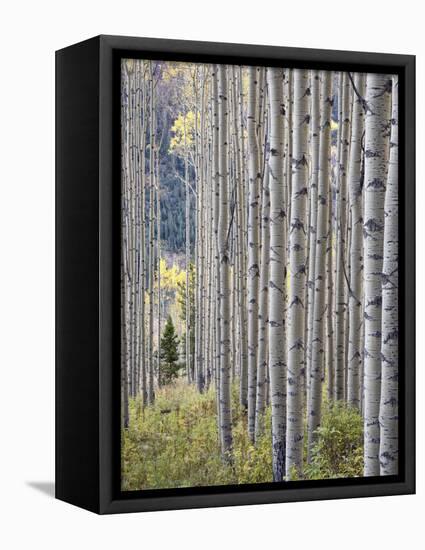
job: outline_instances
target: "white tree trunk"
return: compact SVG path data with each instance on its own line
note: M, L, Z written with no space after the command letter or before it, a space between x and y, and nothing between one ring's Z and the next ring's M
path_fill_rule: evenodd
M335 378L335 398L339 400L344 399L346 354L346 315L347 305L346 256L347 203L347 171L350 130L350 94L348 74L344 72L339 75L339 108L338 151L336 172L337 176L336 189L336 259L335 304L335 331L336 353Z
M305 307L304 298L306 282L306 243L308 164L308 150L309 104L308 71L295 68L294 73L293 139L293 168L291 202L291 216L289 242L289 262L290 278L289 283L288 326L287 341L288 353L287 394L287 414L286 475L288 479L295 471L298 475L302 475L302 457L304 433L303 424L303 418L302 371L304 367L305 337Z
M317 231L317 219L318 205L317 201L318 193L319 153L320 98L319 71L311 71L310 75L311 103L310 138L310 146L309 144L311 165L310 174L309 207L308 242L308 261L307 284L306 347L306 376L307 402L308 404L311 378L312 354L313 325L315 289L315 281L316 277L315 266Z
M263 183L261 219L262 226L261 237L261 257L260 278L259 301L259 321L258 344L258 362L256 403L255 426L255 436L256 440L263 432L264 426L264 417L266 405L266 378L268 362L268 300L269 270L270 236L269 227L270 201L269 184L269 171L267 168Z
M363 161L362 146L364 127L364 110L362 101L356 94L353 104L350 154L348 176L348 187L352 225L351 233L350 262L349 323L349 339L347 359L347 401L352 407L360 408L360 371L362 359L361 336L363 320L362 316L363 294L363 196L362 165ZM361 73L355 73L352 83L359 95L364 99L365 91L365 75Z
M154 169L155 147L155 109L153 71L152 63L151 61L149 66L150 92L150 148L149 171L149 182L150 188L149 199L150 203L149 206L149 326L148 349L148 403L153 404L155 396L154 389L154 362L153 358L154 312L154 185L154 181L155 173Z
M315 258L315 268L313 314L311 363L309 400L307 413L308 431L308 459L311 460L311 452L316 440L316 431L321 421L323 363L326 344L325 340L326 316L327 312L326 295L327 288L326 279L326 253L328 242L328 220L331 141L332 73L324 70L321 74L320 128L318 188L317 199L317 222L315 240L316 245ZM313 86L312 98L314 107L316 93Z
M220 365L220 425L222 453L224 461L231 461L232 441L231 387L230 382L230 328L229 324L230 312L230 289L229 242L228 238L229 222L229 180L228 157L228 113L227 90L227 67L220 64L218 69L219 99L218 105L219 113L219 169L220 199L218 233L220 276L220 322L221 326Z
M387 74L368 74L366 95L367 109L365 125L365 172L364 183L365 187L364 248L365 333L364 382L364 476L372 476L379 475L379 441L380 437L379 420L379 412L381 385L381 339L382 293L381 288L383 259L384 211L385 190L389 144L388 123L390 116L390 87L391 81Z
M270 263L269 286L269 362L270 394L272 414L272 441L273 475L274 481L283 481L285 474L286 436L286 372L284 344L285 340L285 298L286 294L285 281L286 268L285 263L286 233L286 218L284 182L284 130L283 87L284 71L279 68L270 68L268 72L268 80L270 103L270 145L269 168L270 194Z
M379 451L380 475L398 475L398 459L399 453L398 430L398 382L399 366L398 343L399 326L398 311L398 249L399 245L398 230L398 79L394 76L392 92L391 138L389 158L389 166L385 202L384 254L382 276L382 337L381 348L382 370L382 382L379 421L380 425L380 446Z
M248 110L247 118L248 152L249 196L248 223L248 350L248 431L250 438L254 441L255 429L256 380L257 367L258 337L258 304L259 272L259 210L261 179L258 146L256 131L256 124L258 77L258 71L256 67L249 67Z

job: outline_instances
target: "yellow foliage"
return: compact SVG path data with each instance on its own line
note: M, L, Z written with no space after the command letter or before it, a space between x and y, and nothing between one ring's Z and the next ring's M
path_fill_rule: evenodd
M193 146L195 138L195 114L192 110L185 114L180 113L172 126L171 131L173 134L170 140L170 153L175 152L182 155L187 154L188 152ZM200 124L200 115L198 112L198 124Z
M164 258L160 258L160 265L161 288L166 290L175 291L178 289L178 285L185 282L186 272L178 267L178 265L174 264L169 268Z

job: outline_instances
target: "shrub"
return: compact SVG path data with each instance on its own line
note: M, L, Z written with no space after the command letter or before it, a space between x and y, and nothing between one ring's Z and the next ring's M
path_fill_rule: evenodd
M363 420L358 410L341 402L330 405L325 403L321 425L317 431L317 440L313 448L311 464L305 466L305 478L310 479L326 479L335 478L358 477L363 475Z
M174 383L159 388L154 405L142 409L140 399L130 399L130 427L123 431L122 462L123 490L130 490L235 484L263 483L272 481L271 422L271 408L267 409L264 421L264 432L254 446L248 437L246 412L239 404L239 383L232 384L233 457L230 464L224 463L221 457L216 414L216 398L213 388L200 395L195 387L179 379ZM358 411L341 403L330 405L324 402L322 422L317 432L317 441L314 447L311 464L304 464L304 479L318 479L352 477L362 476L363 454L363 430L362 419ZM289 479L299 479L294 470Z

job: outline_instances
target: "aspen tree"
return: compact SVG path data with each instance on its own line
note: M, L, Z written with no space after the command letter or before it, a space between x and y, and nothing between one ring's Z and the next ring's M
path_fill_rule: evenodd
M208 313L206 327L206 360L207 364L206 373L206 388L208 389L211 383L213 377L214 365L214 355L213 351L214 343L213 332L212 328L215 322L212 290L213 292L214 266L213 260L214 256L213 211L214 182L213 171L213 132L212 99L210 96L209 107L208 142L207 146L208 166L206 177L207 184L207 214L206 235L207 241L206 245L207 251L207 283L206 287L207 291L207 307ZM208 78L209 83L211 78Z
M127 69L127 63L123 59L122 66L122 88L121 92L122 104L122 110L121 112L122 122L121 143L122 141L121 162L121 191L122 195L121 208L121 229L122 247L121 252L122 256L121 265L121 337L122 341L121 352L121 376L122 410L122 426L126 429L129 425L129 402L128 373L129 365L128 361L129 355L129 339L127 317L128 293L128 270L127 255L128 251L127 222L127 202L128 180L128 145L129 107L128 103L129 89L129 72Z
M331 141L332 73L324 70L321 74L320 93L320 118L318 172L317 215L315 263L315 270L313 314L310 392L307 414L308 432L308 458L310 462L312 449L316 440L316 431L321 421L322 389L326 328L326 314L328 305L326 298L327 285L326 276L326 252L328 244L329 189L330 169ZM313 115L316 111L314 105L317 100L315 87L318 82L315 73L313 81L312 99L313 103Z
M183 129L184 133L184 169L185 191L185 264L186 274L185 311L185 332L186 336L185 343L186 369L187 381L191 384L192 380L191 371L192 367L191 360L191 334L192 328L191 323L190 286L190 191L189 184L188 161L187 125L187 113L185 110L184 119L184 125Z
M309 204L310 214L308 228L308 251L307 294L306 336L307 336L306 353L306 377L308 398L307 399L307 407L309 407L308 402L310 398L310 385L312 377L312 357L315 289L316 277L322 274L316 274L316 265L315 261L316 255L317 227L318 205L318 185L319 163L319 137L320 115L320 96L319 75L319 71L311 71L310 76L311 101L310 128L310 156L311 160Z
M336 174L337 178L336 187L336 272L334 295L336 363L335 367L335 398L339 400L344 399L346 352L345 342L346 332L347 289L346 268L346 240L347 218L347 170L350 130L350 93L348 76L345 71L339 74L339 109L338 132L338 148Z
M388 132L388 122L390 118L390 102L391 80L388 75L367 73L366 98L367 110L365 122L365 152L364 199L365 203L364 214L364 287L365 301L364 312L365 332L364 355L364 476L380 475L379 457L380 436L379 413L381 387L382 299L383 238L384 234L384 205L389 143Z
M326 252L326 299L327 311L326 334L326 367L327 395L330 402L334 399L334 363L335 353L334 330L333 301L334 282L333 277L334 252L333 241L333 205L332 186L328 185L328 234ZM331 110L333 104L334 98L330 102Z
M220 367L220 427L222 452L224 461L231 461L232 441L232 424L230 386L230 353L229 326L230 302L229 243L228 239L229 219L229 184L227 140L228 136L227 127L229 119L227 97L227 68L224 64L218 67L218 79L219 89L218 93L219 143L219 177L220 195L218 233L220 276L220 322L221 326Z
M205 315L204 298L205 260L205 189L205 179L204 169L205 159L204 155L205 101L205 67L202 67L202 75L199 79L201 88L199 112L200 125L197 121L198 115L196 115L197 132L200 134L197 136L198 150L198 184L197 189L198 205L198 256L196 269L198 286L198 333L197 378L198 391L203 392L205 387L205 378L204 345L205 336L204 332L205 328L204 315Z
M128 232L128 280L129 284L128 293L128 310L129 352L129 365L128 372L129 394L134 398L134 371L135 363L134 359L135 343L135 191L135 170L134 155L135 103L135 61L130 59L127 63L127 68L129 79L129 87L128 91L129 109L128 140L128 148L127 152L129 181L128 190L127 212Z
M285 340L285 297L286 293L285 282L286 216L283 166L284 168L284 109L283 86L284 73L282 69L272 68L268 70L268 79L270 103L270 145L269 168L270 192L270 258L269 285L269 358L270 394L272 414L272 440L273 480L282 481L285 475L286 415L286 372L284 344Z
M142 115L139 122L141 124L139 146L140 202L140 233L139 244L140 248L139 252L140 258L140 280L139 303L139 313L138 317L139 323L139 376L140 390L143 406L147 405L147 383L146 372L145 349L146 344L145 333L145 296L146 274L145 227L145 186L146 182L145 173L145 151L147 126L146 122L147 104L147 95L145 74L146 70L145 63L141 62L141 86L143 97Z
M233 119L235 143L234 152L236 159L237 184L235 188L237 229L237 248L238 256L237 261L238 271L237 275L238 279L238 314L239 322L238 326L240 355L239 359L240 367L240 402L243 407L247 406L246 398L247 368L247 357L248 353L247 344L247 333L246 329L247 325L246 312L246 280L245 275L246 253L245 238L246 234L245 227L246 210L245 183L245 170L243 124L242 108L243 106L241 94L242 92L242 68L237 72L235 67L232 67L233 80L232 93ZM238 94L238 85L240 89Z
M247 268L248 286L248 431L250 438L254 441L255 427L256 374L257 370L258 328L258 299L259 275L259 208L261 176L259 162L259 151L256 130L257 123L256 118L258 92L258 68L249 66L248 72L249 84L248 90L247 121L248 147L249 202L248 211L248 264Z
M213 164L212 168L213 190L213 222L214 244L214 259L215 269L214 276L216 301L214 327L215 325L215 378L216 384L218 420L219 427L221 430L221 424L220 417L221 413L220 398L220 374L221 352L221 332L220 303L221 299L220 286L220 268L219 245L219 233L220 191L219 162L219 157L220 153L219 146L219 131L220 133L219 111L218 66L215 64L212 74L212 94L213 98L212 102L213 108Z
M244 106L243 79L243 69L239 66L238 77L239 118L238 123L240 130L240 159L241 173L239 195L241 198L240 225L241 223L241 269L243 276L241 279L241 304L240 308L242 311L241 315L242 331L241 340L242 352L240 382L240 403L243 408L247 410L248 402L248 320L247 311L248 307L247 300L247 280L245 275L247 271L247 247L248 240L247 217L247 197L249 194L246 189L246 169L247 165L245 139Z
M158 379L160 378L161 368L161 356L160 352L161 332L161 201L160 184L159 161L159 155L161 146L160 142L156 156L156 247L157 269L157 298L158 302L157 339L157 365Z
M255 438L257 438L263 433L264 425L264 417L266 405L266 380L268 361L268 297L269 275L270 233L269 224L270 204L269 181L269 170L267 167L263 183L262 197L261 220L262 225L261 238L261 252L259 296L259 317L258 350L257 385L256 396L255 431Z
M195 320L194 324L195 332L195 377L198 390L201 391L202 379L202 372L200 366L201 353L200 344L201 340L200 335L201 328L200 315L201 311L200 304L200 274L199 265L201 240L200 235L200 200L201 194L200 186L199 145L199 115L198 83L199 77L199 67L196 65L193 75L194 107L194 160L195 182L196 193L195 224Z
M304 367L305 335L305 306L303 302L306 280L306 241L308 165L307 156L309 117L309 107L308 70L295 69L293 73L294 83L293 128L293 167L291 201L291 215L289 241L289 267L290 275L289 286L287 343L288 349L287 402L286 476L290 478L294 471L300 476L302 473L303 428L302 393L302 371Z
M154 371L153 348L154 326L154 198L155 184L154 180L155 176L154 166L155 152L155 124L154 73L152 62L150 62L149 67L150 103L150 136L149 179L149 184L150 188L149 199L149 327L148 350L148 403L152 404L155 398L154 389Z
M398 372L399 366L398 343L398 250L399 246L398 231L398 88L398 78L393 76L392 93L392 106L389 163L385 201L384 253L382 275L382 331L381 348L382 382L379 418L380 428L380 439L379 458L381 475L398 475L398 457L399 453L398 430Z
M351 217L352 222L350 254L350 277L349 302L349 340L347 356L347 400L350 405L359 408L360 402L360 370L362 359L361 335L363 304L363 196L362 165L363 161L362 144L364 129L364 111L362 102L365 92L365 75L357 72L353 77L349 76L359 96L354 96L352 118L352 126L348 178L348 187Z

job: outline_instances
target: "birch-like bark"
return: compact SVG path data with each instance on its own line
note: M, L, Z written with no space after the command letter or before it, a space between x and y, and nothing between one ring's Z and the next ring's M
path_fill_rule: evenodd
M380 426L380 446L379 451L380 475L398 475L399 444L398 439L398 378L399 366L398 343L399 326L398 311L398 250L399 246L398 229L398 83L397 77L393 77L392 99L391 134L389 158L389 164L385 202L384 253L382 276L382 334L381 351L382 381L379 420Z
M381 288L383 260L384 210L385 189L389 143L388 124L390 116L390 102L391 80L387 74L368 74L366 95L367 109L365 124L365 170L364 183L365 187L364 241L364 282L365 304L364 319L365 323L364 378L364 476L380 475L379 456L380 436L379 413L381 386L381 366L382 292Z
M286 455L286 475L288 479L295 472L298 476L302 475L302 457L304 433L302 405L303 401L302 388L302 371L304 367L305 335L305 305L303 301L306 283L306 226L307 220L308 150L309 106L308 70L295 69L293 74L294 82L293 126L293 168L291 202L291 216L289 242L289 262L290 278L289 282L288 327L287 339L288 353L287 396L287 432Z
M286 290L285 286L286 274L285 258L286 238L286 217L284 179L284 108L283 87L284 71L279 68L270 68L267 73L269 90L270 116L270 143L269 166L270 198L270 258L269 281L269 361L270 395L272 418L272 443L273 477L274 481L283 481L285 474L286 436L286 372L284 344L285 340L285 302Z
M186 339L185 344L186 366L186 373L188 382L192 383L191 346L191 333L192 329L191 324L190 284L190 191L189 182L188 161L187 138L187 114L185 111L184 120L184 149L185 153L184 166L185 192L185 256L186 278L185 307L185 325Z
M198 167L199 173L197 193L199 201L198 252L197 276L198 286L198 306L199 310L198 315L199 319L198 342L197 373L197 378L198 390L202 393L205 387L205 358L204 354L205 328L205 289L204 285L205 273L205 193L205 175L204 171L205 163L204 149L205 129L205 67L202 67L202 76L200 77L201 87L201 92L199 114L200 121L198 145Z
M140 188L140 237L139 241L140 269L139 313L139 374L139 390L141 394L143 407L147 404L147 383L145 353L146 340L145 335L145 297L146 275L146 257L145 234L145 185L146 181L145 174L145 157L146 135L147 126L146 122L147 102L147 97L145 73L145 63L141 61L141 85L143 96L142 116L140 118L139 123L141 126L140 130L139 151L139 166Z
M214 264L213 260L214 256L214 235L212 230L213 226L213 198L214 192L213 159L213 137L214 131L213 127L212 106L212 98L210 98L209 105L209 113L208 135L207 154L208 162L206 178L207 184L207 222L206 227L207 249L207 283L206 287L207 297L207 309L208 313L206 327L206 388L209 388L213 378L214 364L214 351L213 353L214 343L213 330L215 319L213 312L213 294Z
M156 184L155 188L156 192L156 240L155 244L156 254L155 253L157 268L157 302L158 308L157 331L157 365L158 381L161 377L161 359L160 352L161 330L161 204L160 181L160 165L159 160L162 138L161 136L155 155L155 180Z
M221 329L220 304L221 300L220 285L220 267L219 244L219 237L218 233L219 227L220 199L219 154L219 134L220 130L219 117L219 100L218 77L218 66L214 65L212 76L213 138L213 165L212 169L213 179L213 221L214 243L214 259L215 269L214 276L216 301L215 308L215 318L214 322L215 330L215 355L214 359L215 367L215 381L217 398L218 422L219 429L221 429L220 383L221 343Z
M349 303L349 338L347 358L347 401L349 405L359 408L360 404L360 370L362 359L361 336L363 319L362 314L363 292L363 186L362 177L363 173L362 166L363 162L362 145L364 130L364 111L362 101L356 94L353 102L352 127L348 176L348 187L351 217L350 276ZM365 94L365 75L361 73L355 73L352 82L362 99Z
M228 124L227 79L227 67L220 64L218 69L219 99L218 103L219 127L219 174L220 196L218 232L220 275L220 314L221 334L220 357L220 424L222 457L227 462L231 461L232 441L231 387L230 382L230 338L229 331L230 301L230 278L228 233L229 229L229 179L228 156Z
M266 377L268 361L268 301L269 267L270 239L269 225L270 205L269 180L269 171L267 168L263 182L261 218L262 227L261 236L261 256L259 302L259 318L258 351L257 388L256 399L255 432L255 440L263 433L264 427L264 417L266 406Z
M127 68L129 79L129 114L128 137L128 173L129 177L127 209L128 233L128 273L129 277L128 302L129 358L129 368L128 372L129 394L131 397L135 397L134 386L135 360L135 335L136 337L135 324L136 303L135 294L136 284L135 261L136 240L135 221L135 201L136 189L135 166L135 144L136 86L136 65L134 60L127 61Z
M123 60L121 68L122 87L121 94L122 99L121 122L121 142L122 144L121 155L121 253L122 257L121 262L121 337L122 341L121 350L121 389L122 425L125 430L129 425L129 389L128 385L129 367L129 340L127 315L128 301L128 264L127 260L128 248L128 224L127 217L128 211L127 204L128 182L128 147L129 103L129 85L130 73L127 68L127 63Z
M335 318L335 339L336 353L335 376L335 399L339 400L344 399L346 352L345 342L346 338L347 283L346 276L346 240L347 218L347 171L350 130L350 92L348 74L344 72L339 75L339 106L338 149L336 173L337 175L336 192L336 271L334 308Z
M201 225L200 220L200 205L201 189L200 180L199 125L198 117L199 113L199 92L198 88L199 74L199 67L195 66L193 81L194 103L194 166L196 187L195 230L195 327L195 377L198 390L203 391L200 386L202 379L202 372L200 367L201 353L201 349L200 345L201 339L201 316L200 293L200 250L201 246L200 229Z
M245 273L246 256L245 229L246 219L245 172L244 145L243 126L243 104L241 95L242 91L242 68L237 74L234 66L232 67L233 81L232 95L233 103L233 119L235 142L236 171L237 175L236 196L238 248L238 256L237 260L238 272L238 314L239 322L238 327L239 335L239 351L240 402L243 407L247 408L247 359L248 355L247 342L246 282ZM240 89L238 94L237 83ZM238 77L236 81L236 74Z
M314 311L315 289L316 277L321 275L316 273L316 264L315 260L316 256L317 226L318 209L320 205L318 201L319 152L320 101L320 94L319 71L311 71L310 77L311 103L310 138L311 178L310 184L309 203L310 215L309 220L308 243L309 247L308 258L307 289L306 341L307 339L306 352L307 409L309 408L311 383L312 379L312 358Z
M154 369L153 348L154 326L154 197L155 185L154 181L155 173L154 167L155 151L155 111L153 70L152 61L149 65L150 93L150 146L149 169L149 186L150 184L149 205L149 328L148 351L148 403L152 404L155 398L154 387Z
M326 275L326 252L328 244L329 190L331 145L332 72L324 70L321 74L321 94L320 105L321 109L320 126L318 185L317 204L317 222L316 237L314 295L313 310L312 344L309 400L307 413L308 431L308 458L310 462L312 450L317 438L317 429L320 425L321 419L323 368L323 362L326 342L325 335L327 306L326 295L327 288ZM314 106L317 91L313 85L312 98ZM313 107L313 113L317 110Z
M256 131L256 122L258 78L258 68L250 66L248 70L249 81L248 96L247 130L248 138L248 163L249 185L248 232L248 325L248 433L253 442L255 434L255 412L256 390L257 357L258 347L258 301L259 275L259 210L261 179L258 145Z
M239 66L238 77L239 114L240 138L240 154L241 176L240 184L241 186L239 194L241 198L241 215L240 220L242 232L241 247L241 268L243 275L241 283L241 307L243 310L241 317L243 324L243 338L241 339L242 351L242 356L240 378L240 403L244 410L248 408L248 357L249 353L248 346L248 317L247 313L248 307L247 300L247 280L246 276L247 270L247 245L248 241L247 218L247 209L246 170L247 165L245 139L244 104L243 81L243 69Z

